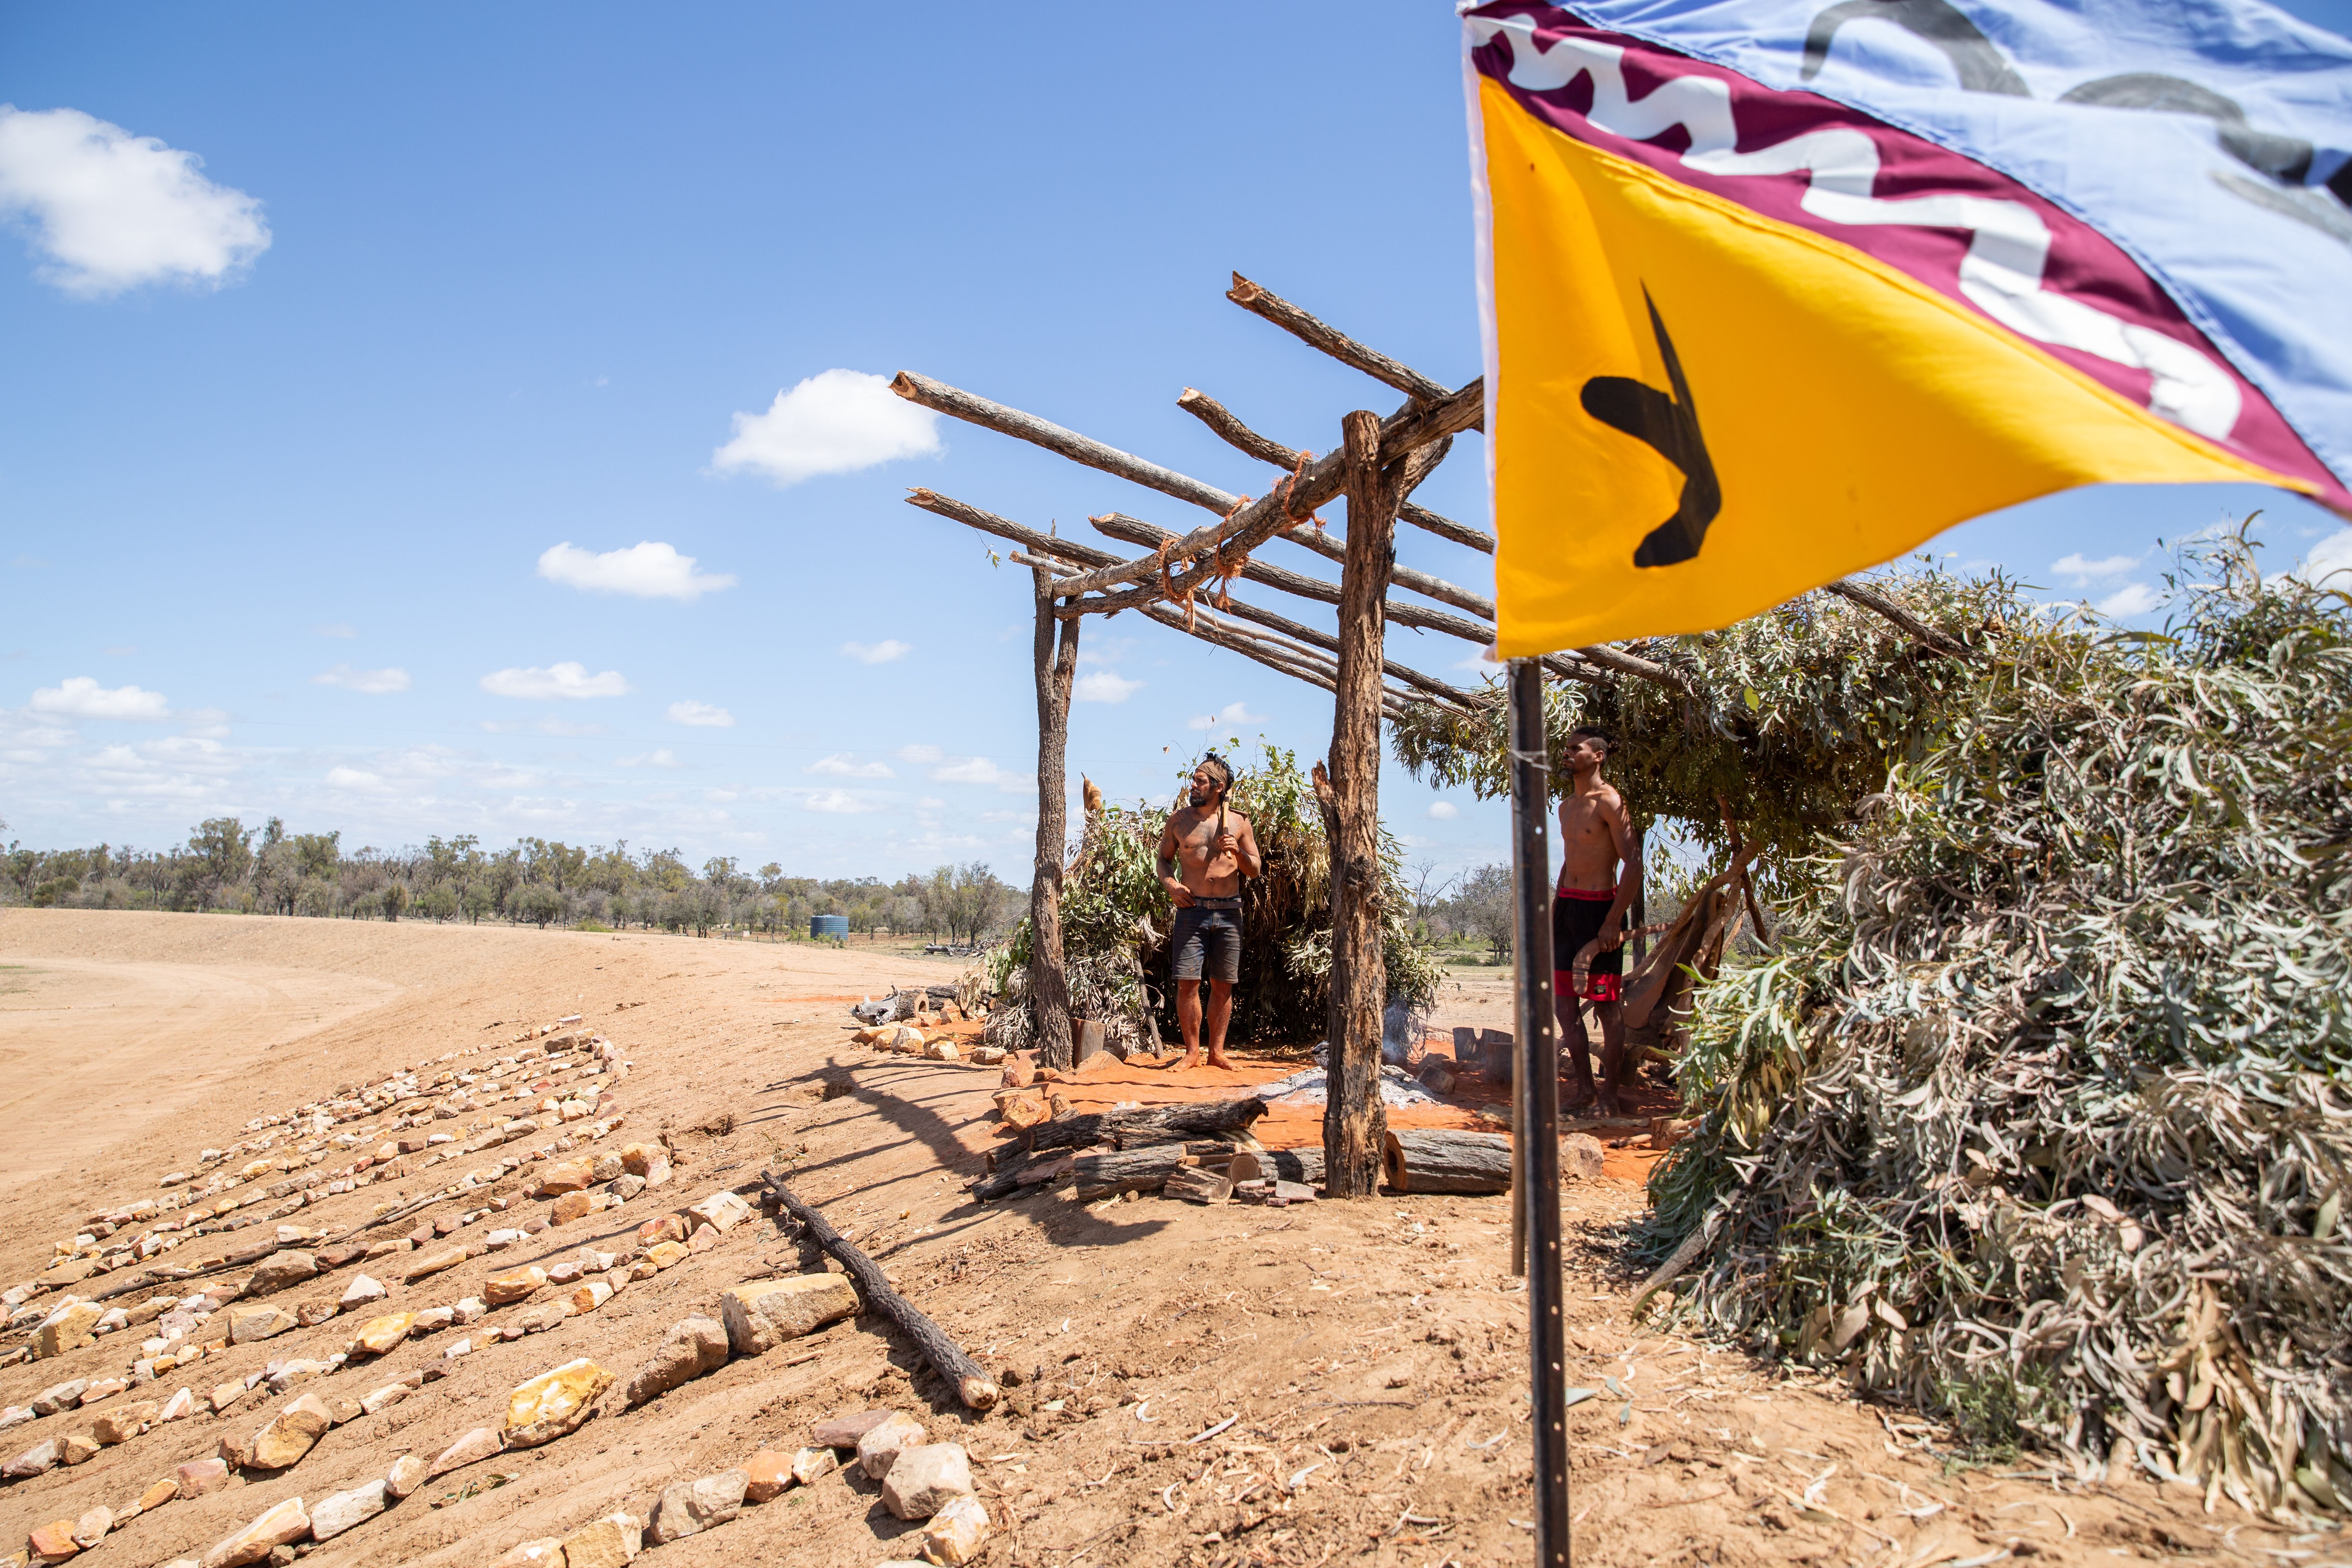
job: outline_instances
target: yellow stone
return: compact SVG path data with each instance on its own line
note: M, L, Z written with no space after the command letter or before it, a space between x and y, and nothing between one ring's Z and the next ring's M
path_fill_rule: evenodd
M569 1433L587 1418L596 1399L611 1384L613 1375L584 1357L567 1363L528 1381L512 1391L503 1435L507 1447L533 1447Z
M687 1246L674 1241L664 1241L656 1244L647 1250L646 1258L657 1270L666 1269L685 1259L689 1254Z
M315 1393L304 1394L288 1405L255 1436L248 1465L258 1469L281 1469L289 1468L306 1456L333 1424L331 1414Z
M94 1337L90 1331L105 1310L96 1302L75 1302L56 1315L55 1321L47 1322L38 1330L35 1341L35 1355L40 1358L53 1357L90 1342Z
M483 1300L490 1307L502 1306L524 1300L544 1286L548 1280L545 1272L534 1266L505 1274L493 1276L484 1284Z
M153 1483L140 1496L137 1507L143 1513L178 1497L178 1483L175 1478L165 1478Z
M459 1265L467 1260L467 1251L464 1247L446 1247L418 1255L407 1265L404 1276L404 1281L411 1282Z
M388 1353L406 1339L416 1320L417 1313L410 1311L380 1316L367 1321L359 1330L348 1348L347 1353L356 1354L362 1352L379 1356Z
M540 1195L552 1197L583 1191L593 1184L593 1166L588 1160L575 1160L551 1165L541 1177L539 1185Z
M556 1199L550 1211L550 1223L555 1225L566 1224L587 1216L593 1210L593 1201L590 1194L583 1191L567 1192Z

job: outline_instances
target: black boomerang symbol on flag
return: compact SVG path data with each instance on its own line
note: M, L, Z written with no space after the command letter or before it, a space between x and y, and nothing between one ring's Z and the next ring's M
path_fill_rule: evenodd
M1673 565L1696 558L1709 525L1721 510L1721 492L1676 352L1645 285L1644 299L1671 388L1671 396L1631 377L1601 376L1589 379L1580 397L1586 413L1650 446L1685 476L1676 511L1644 537L1633 558L1636 568Z

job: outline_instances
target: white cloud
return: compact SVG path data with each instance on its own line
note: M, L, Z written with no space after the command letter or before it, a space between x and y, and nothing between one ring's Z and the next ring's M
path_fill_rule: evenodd
M878 761L860 763L853 762L848 753L835 753L825 757L809 765L806 771L816 773L836 776L858 778L895 778L895 773L887 764Z
M696 727L732 728L736 721L731 712L721 707L689 699L671 703L666 711L669 720L679 724Z
M2311 549L2294 574L2308 582L2352 593L2352 528L2339 528L2330 533Z
M583 591L690 602L703 594L732 587L739 580L733 575L696 572L696 557L682 555L667 542L642 542L635 546L594 554L566 541L546 550L538 560L538 574L545 579Z
M341 663L312 678L312 683L371 694L383 694L404 691L411 688L411 678L405 670L395 667L374 670L358 669L347 663Z
M331 788L356 790L374 790L382 787L383 780L378 773L340 765L330 770L325 778L326 784Z
M926 743L915 743L899 748L896 753L899 760L917 765L927 765L942 761L945 753L938 746Z
M30 705L36 711L105 719L161 720L170 717L168 700L163 695L131 685L112 689L102 688L93 677L66 678L58 688L37 689L33 695Z
M631 688L618 672L608 670L591 677L580 662L568 661L543 668L535 667L502 669L480 678L480 689L493 695L530 700L603 698L625 695Z
M665 768L674 768L681 765L679 762L668 749L664 748L646 753L617 759L618 765L625 767L650 766Z
M853 641L841 644L840 653L866 664L873 665L894 661L913 651L911 645L893 638L870 645Z
M2075 552L2053 563L2050 569L2055 575L2070 580L2077 588L2086 586L2092 582L2119 576L2135 569L2140 563L2141 556L2116 555L2093 560Z
M860 814L882 809L877 804L862 799L838 788L814 792L804 802L805 810L825 814Z
M1440 820L1454 820L1459 817L1459 810L1454 805L1447 801L1440 799L1432 802L1428 808L1427 814L1430 817Z
M762 473L782 487L816 476L853 472L902 458L938 455L942 449L937 434L938 414L895 395L886 377L835 367L808 378L779 395L765 414L734 414L732 439L713 453L712 467L721 472L747 471Z
M2096 602L2094 606L2100 615L2112 618L2122 619L2144 615L2163 602L2163 594L2144 583L2132 583Z
M1109 670L1097 670L1077 678L1074 683L1073 695L1076 700L1116 704L1122 702L1144 685L1143 681L1123 678Z
M1010 792L1026 789L1034 782L1032 776L1004 770L986 757L970 757L953 761L933 769L928 777L933 782L990 785Z
M271 238L258 202L239 191L215 184L201 174L202 158L68 108L27 111L0 103L0 215L26 219L35 249L44 258L37 275L71 295L95 299L167 279L223 284L268 247Z
M1244 702L1236 700L1214 713L1196 717L1188 721L1188 728L1198 731L1204 731L1249 723L1263 722L1266 716L1248 710Z

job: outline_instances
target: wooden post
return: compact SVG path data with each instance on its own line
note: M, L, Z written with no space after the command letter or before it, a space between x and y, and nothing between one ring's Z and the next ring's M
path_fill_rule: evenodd
M1339 605L1334 728L1329 754L1330 808L1326 818L1336 829L1330 847L1333 942L1327 1108L1324 1131L1326 1188L1331 1198L1372 1197L1382 1173L1386 1118L1378 1089L1386 980L1381 939L1382 892L1378 808L1384 632L1383 608L1391 566L1398 492L1395 474L1381 469L1380 418L1360 409L1342 418L1348 503L1347 544Z
M1068 710L1073 686L1081 620L1056 618L1051 573L1041 567L1033 569L1035 611L1033 649L1038 722L1037 766L1038 810L1031 900L1031 951L1028 970L1028 989L1034 1041L1041 1065L1066 1070L1074 1066L1071 1019L1059 908L1066 837L1066 762Z

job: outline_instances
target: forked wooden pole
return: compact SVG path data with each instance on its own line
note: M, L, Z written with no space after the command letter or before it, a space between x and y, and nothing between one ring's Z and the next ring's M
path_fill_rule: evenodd
M1378 817L1383 606L1393 540L1397 474L1383 465L1380 421L1369 411L1355 411L1341 420L1348 483L1348 545L1339 619L1338 674L1328 774L1335 837L1330 845L1332 924L1329 1044L1324 1144L1327 1194L1335 1199L1374 1196L1381 1175L1386 1120L1379 1089L1386 973L1381 943L1382 883Z
M1041 567L1034 570L1034 626L1033 646L1038 722L1037 781L1038 810L1031 900L1031 944L1028 983L1034 1040L1040 1064L1065 1071L1073 1066L1073 1043L1060 908L1066 833L1066 767L1068 710L1075 674L1080 621L1056 619L1052 574Z

